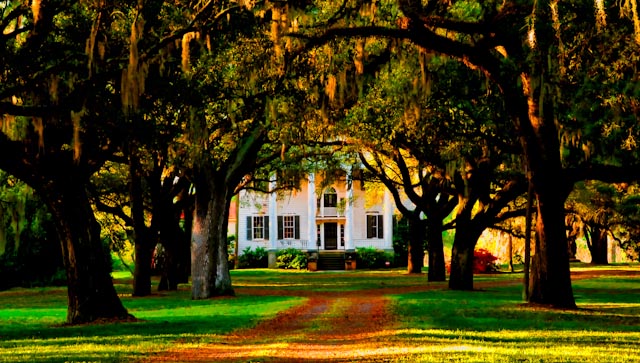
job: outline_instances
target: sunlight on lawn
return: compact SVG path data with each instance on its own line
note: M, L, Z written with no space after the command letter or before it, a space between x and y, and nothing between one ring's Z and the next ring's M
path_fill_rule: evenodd
M453 361L460 359L467 361L484 362L548 361L631 362L640 356L640 349L637 345L640 340L640 333L616 334L614 338L609 334L577 331L549 332L533 332L523 331L467 332L439 330L403 329L395 330L391 329L357 337L352 336L343 341L329 340L319 343L299 342L252 344L237 343L205 346L198 350L200 359L249 361L264 359L306 360L312 357L317 360L362 361L411 361L430 362Z

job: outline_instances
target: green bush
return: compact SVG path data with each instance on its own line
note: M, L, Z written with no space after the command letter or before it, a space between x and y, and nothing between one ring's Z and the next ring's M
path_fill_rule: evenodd
M289 248L278 251L276 259L276 267L283 269L307 269L307 257L306 253L297 249L293 248Z
M376 249L372 247L362 247L356 249L357 255L357 268L367 268L374 269L387 267L387 262L392 263L395 259L393 254L385 252L386 251Z
M268 267L268 254L267 250L261 247L257 247L253 252L250 247L248 247L243 250L241 255L239 257L239 268L264 268Z

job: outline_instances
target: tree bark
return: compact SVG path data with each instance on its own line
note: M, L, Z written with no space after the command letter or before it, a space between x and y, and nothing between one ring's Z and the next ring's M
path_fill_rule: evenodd
M536 246L532 266L529 297L529 302L545 304L563 308L576 308L571 285L569 260L564 219L564 198L556 195L549 196L541 193L537 197L538 209L536 228Z
M48 183L41 195L49 207L53 216L62 247L65 268L67 272L68 294L67 324L77 324L95 321L99 319L126 319L130 317L117 295L110 274L111 270L109 253L100 239L100 228L93 213L85 187L84 178L70 176L61 181Z
M133 296L148 296L151 292L151 269L153 250L155 244L152 242L148 227L146 226L144 214L144 197L142 185L142 169L139 158L137 143L132 142L130 147L129 160L130 200L134 234L135 261L133 285Z
M442 234L442 220L432 220L428 219L427 235L428 245L428 255L429 259L428 278L428 282L446 281L446 269L444 255L444 250Z
M420 274L424 265L424 244L426 231L424 222L417 217L413 217L409 219L409 230L408 261L407 272L411 274Z
M452 249L451 264L451 270L449 280L449 288L453 290L473 290L473 281L474 249L481 234L471 228L470 223L460 223L456 222L458 226L455 233L454 242Z
M192 276L192 299L204 299L216 296L234 295L228 266L227 237L229 206L233 192L224 184L224 178L216 178L210 170L196 176L196 201L194 215L191 244Z
M605 265L609 263L608 258L608 233L605 229L597 227L592 227L589 232L590 238L587 240L591 243L588 243L588 247L592 258L591 263Z
M151 293L151 284L153 248L150 248L146 243L140 242L136 242L134 247L135 249L135 261L133 287L132 295L140 297L150 295Z

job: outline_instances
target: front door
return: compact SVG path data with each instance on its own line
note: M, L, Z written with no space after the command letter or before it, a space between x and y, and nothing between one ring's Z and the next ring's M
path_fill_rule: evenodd
M324 223L324 250L337 250L337 223Z

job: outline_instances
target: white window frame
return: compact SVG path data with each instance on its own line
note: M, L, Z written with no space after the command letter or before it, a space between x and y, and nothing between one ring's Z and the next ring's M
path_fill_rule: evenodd
M283 218L283 238L286 239L295 239L296 232L295 229L295 216L293 215L284 215Z

